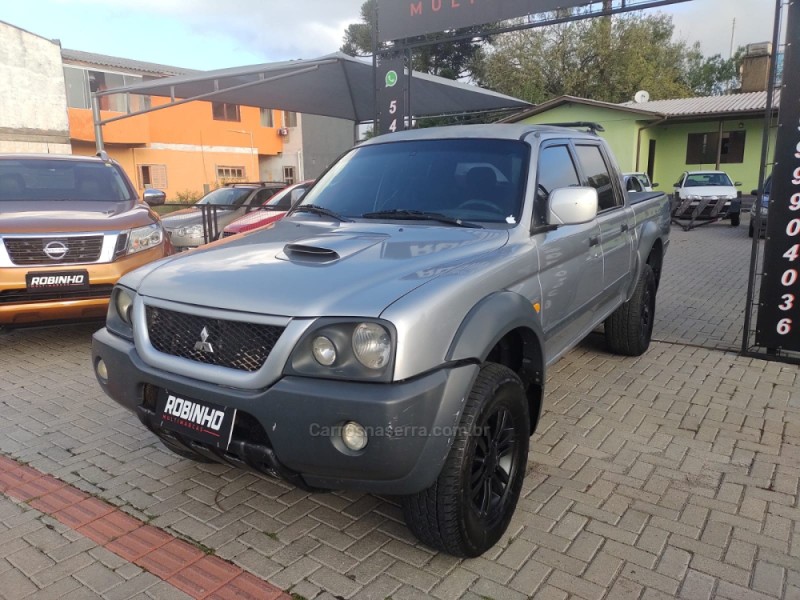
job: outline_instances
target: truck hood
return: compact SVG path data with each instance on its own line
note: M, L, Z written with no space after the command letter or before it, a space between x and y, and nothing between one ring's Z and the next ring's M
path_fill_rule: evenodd
M281 221L269 229L225 240L135 272L120 282L138 289L139 294L160 299L237 311L297 317L338 316L378 317L390 304L449 269L468 263L505 245L510 237L506 230L470 229L433 225L369 223L344 223L337 225L326 222L294 218Z
M0 206L0 232L16 234L21 233L56 233L119 231L154 223L155 219L147 207L134 201L122 202L79 201L1 201Z

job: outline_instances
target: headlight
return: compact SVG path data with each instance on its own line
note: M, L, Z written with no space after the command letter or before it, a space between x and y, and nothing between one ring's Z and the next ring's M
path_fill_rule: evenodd
M131 325L132 321L131 314L134 300L132 294L123 288L118 288L116 293L114 302L117 313L121 320L128 325Z
M128 237L128 242L127 253L132 254L158 246L163 242L164 236L163 228L159 223L131 230Z
M376 381L387 382L392 380L397 333L391 322L382 320L366 321L361 319L321 318L311 325L297 343L284 369L285 375L313 377L354 381Z
M117 284L113 290L107 314L106 326L109 331L121 337L133 340L132 319L132 313L134 301L136 295L135 291Z
M688 200L701 200L702 198L701 196L697 195L687 195L686 198Z
M323 366L331 366L335 363L337 356L336 348L332 341L328 338L324 336L317 336L312 343L312 351L316 360Z
M355 355L359 362L370 369L377 370L381 369L387 365L391 354L391 339L387 331L382 327L374 323L361 323L354 329L352 340L352 344Z
M177 230L177 234L182 237L200 237L204 235L204 230L202 225L198 224L199 225L195 225L187 227L182 227Z

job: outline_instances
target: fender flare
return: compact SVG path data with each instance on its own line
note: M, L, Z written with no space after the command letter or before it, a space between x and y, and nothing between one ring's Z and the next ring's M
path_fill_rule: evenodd
M484 298L471 309L458 328L447 354L447 361L475 360L484 362L493 348L510 331L521 328L531 332L525 341L533 345L529 350L529 356L535 356L537 364L530 365L536 371L537 383L542 384L544 380L545 361L544 346L544 337L539 318L532 304L524 297L514 292L504 291L494 293Z

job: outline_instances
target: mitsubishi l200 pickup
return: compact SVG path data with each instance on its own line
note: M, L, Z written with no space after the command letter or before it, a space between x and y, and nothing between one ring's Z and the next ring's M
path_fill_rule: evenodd
M106 158L60 155L0 155L0 327L65 320L105 317L113 286L123 274L172 253L156 214L140 201L134 187L118 164ZM154 204L164 203L164 194L157 190L146 190L144 199Z
M514 513L528 464L529 440L542 414L546 368L601 324L611 352L633 356L646 352L651 338L659 279L669 240L670 206L664 193L627 194L620 172L603 139L567 128L516 125L486 125L423 129L382 136L354 148L328 170L284 219L270 227L132 272L115 287L106 327L93 336L93 366L106 394L131 411L174 453L200 461L215 461L280 477L306 490L350 489L400 496L407 525L427 545L457 556L479 556L499 540Z

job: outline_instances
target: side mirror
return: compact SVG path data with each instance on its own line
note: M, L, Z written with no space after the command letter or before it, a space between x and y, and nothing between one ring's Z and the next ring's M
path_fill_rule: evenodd
M742 182L738 182L738 181L734 183L734 186L737 187L741 187L743 185Z
M760 194L759 193L757 189L753 189L750 194L756 196Z
M597 215L599 202L597 190L591 187L569 187L556 189L551 193L549 198L548 225L555 226L583 224L594 220Z
M146 189L143 194L143 198L144 202L151 206L160 206L166 203L166 195L163 191L156 189Z
M651 184L651 187L655 188L656 187L660 186L660 184L655 182Z

